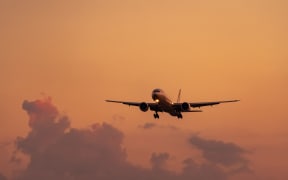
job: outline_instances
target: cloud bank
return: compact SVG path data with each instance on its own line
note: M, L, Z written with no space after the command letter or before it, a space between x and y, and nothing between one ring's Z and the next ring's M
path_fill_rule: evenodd
M127 159L127 154L123 144L124 134L117 129L106 123L100 124L93 124L90 128L84 129L71 128L68 117L60 115L56 107L52 104L50 99L44 99L46 100L24 101L22 106L29 116L29 125L31 129L26 137L18 137L16 141L17 150L30 157L30 161L25 169L12 179L21 180L41 179L44 180L88 180L95 179L108 180L121 179L130 180L134 179L143 180L157 180L161 179L170 180L192 180L190 179L205 180L211 179L218 180L225 180L229 178L229 174L226 169L235 164L240 163L245 167L248 161L242 156L246 151L234 144L227 144L223 142L210 140L206 140L197 136L193 136L189 141L193 146L197 148L202 152L206 162L200 163L196 163L193 158L187 157L183 162L182 172L178 173L166 169L165 166L170 157L169 152L156 152L152 153L150 158L151 168L144 168L130 163ZM145 128L150 128L155 125L148 124Z
M3 175L0 173L0 180L7 180L7 178Z
M241 172L239 171L248 172L252 172L252 171L249 167L249 162L244 155L248 152L239 146L233 143L226 143L222 141L217 140L205 139L196 135L193 135L189 140L190 143L201 151L204 158L210 162L216 164L231 168L231 172Z

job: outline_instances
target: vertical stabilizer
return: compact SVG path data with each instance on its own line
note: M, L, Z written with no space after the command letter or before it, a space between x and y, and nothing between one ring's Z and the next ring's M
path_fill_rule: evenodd
M181 89L179 89L177 100L177 103L180 103L181 97Z

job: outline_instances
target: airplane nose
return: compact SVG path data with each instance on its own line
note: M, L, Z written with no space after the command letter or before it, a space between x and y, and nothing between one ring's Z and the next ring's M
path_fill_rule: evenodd
M159 98L157 96L156 94L152 94L152 98L154 101Z

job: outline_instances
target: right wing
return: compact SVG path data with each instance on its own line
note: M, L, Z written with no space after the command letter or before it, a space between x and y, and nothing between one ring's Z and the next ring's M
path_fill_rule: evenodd
M131 106L140 106L141 103L137 102L130 102L122 101L108 100L104 100L107 102L120 103Z
M132 102L122 101L108 100L104 100L107 102L119 103L131 106L138 106L138 107L143 103L144 103L146 102ZM164 110L157 104L159 103L146 103L149 107L151 109L149 110L161 112Z

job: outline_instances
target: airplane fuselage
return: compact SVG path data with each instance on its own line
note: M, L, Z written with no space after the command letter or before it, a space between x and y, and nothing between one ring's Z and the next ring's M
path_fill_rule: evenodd
M168 97L162 89L154 89L152 92L152 98L157 104L158 102L159 107L161 107L161 110L168 113L173 116L180 116L181 113L176 111L174 107L173 109L173 103L171 99L169 98Z

